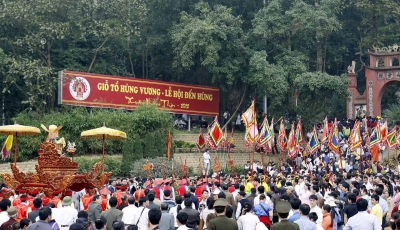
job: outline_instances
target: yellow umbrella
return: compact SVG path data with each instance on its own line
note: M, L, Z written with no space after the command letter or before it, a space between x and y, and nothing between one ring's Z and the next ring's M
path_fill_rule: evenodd
M102 169L104 173L104 163L105 143L105 139L126 139L126 133L115 129L107 128L104 123L102 127L85 131L84 130L81 134L81 138L83 138L102 139Z
M21 135L25 136L36 135L41 133L39 128L36 127L19 125L19 124L16 123L13 125L0 126L0 134L9 135L15 135L15 147L14 160L14 164L16 164L18 155L18 136Z

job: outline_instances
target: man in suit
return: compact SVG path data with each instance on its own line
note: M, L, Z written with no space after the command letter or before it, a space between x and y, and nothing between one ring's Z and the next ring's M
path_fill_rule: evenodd
M228 185L224 184L222 187L224 191L224 193L226 197L226 199L229 205L232 206L233 210L235 211L237 207L236 208L236 203L234 198L232 194L228 191Z
M198 210L199 206L198 198L196 197L194 193L195 193L195 189L197 189L193 186L192 186L188 189L190 189L191 196L190 196L193 204L194 203L195 205L195 209Z
M155 197L155 192L153 191L149 191L149 193L147 195L148 201L149 199L149 204L147 208L150 209L159 209L160 211L160 206L154 203Z
M188 198L184 200L184 202L185 208L180 211L181 212L186 212L184 213L188 214L188 219L186 224L188 228L197 228L197 224L198 226L200 222L200 219L199 212L196 210L192 208L192 200L189 198Z
M93 223L99 218L100 218L102 210L101 203L102 205L102 197L99 195L94 195L91 202L88 207L88 212L89 218L92 222Z
M278 216L280 220L280 222L275 224L271 226L270 230L300 230L299 226L298 224L289 222L287 218L291 209L291 206L289 202L281 200L276 204L276 208L275 208L278 214Z
M225 229L234 230L238 230L238 226L236 221L227 217L225 214L226 214L226 207L227 203L226 199L220 198L215 201L214 206L215 213L218 217L213 219L208 223L208 230L227 230Z
M106 229L109 230L113 230L113 228L112 226L114 221L120 221L122 220L123 212L120 210L116 209L117 203L118 202L116 197L111 197L109 200L110 209L102 213L102 217L103 215L105 217L107 221L107 225Z

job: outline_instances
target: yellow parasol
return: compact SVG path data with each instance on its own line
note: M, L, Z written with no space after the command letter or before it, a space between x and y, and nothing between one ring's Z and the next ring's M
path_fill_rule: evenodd
M13 125L0 126L0 134L9 135L15 135L15 147L14 160L14 164L16 164L18 155L18 136L20 135L27 136L36 135L41 133L39 128L34 127L30 126L24 126L16 123Z
M102 127L81 132L81 138L83 138L102 139L102 170L104 173L104 163L105 143L105 139L126 139L126 133L115 129L107 128L104 122L103 127Z

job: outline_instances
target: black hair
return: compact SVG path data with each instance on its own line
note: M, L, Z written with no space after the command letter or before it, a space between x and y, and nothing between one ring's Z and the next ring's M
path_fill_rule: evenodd
M380 188L376 188L375 191L375 193L379 196L381 196L383 192L384 191Z
M221 214L225 211L225 207L217 206L219 207L214 207L214 209L217 214Z
M8 207L11 207L11 201L8 199L3 199L0 203L0 208L2 212L5 211L3 212L7 211Z
M50 202L46 204L46 207L53 208L55 208L55 204L52 202Z
M135 198L133 196L128 198L128 202L130 205L135 204Z
M114 221L112 225L113 229L114 230L125 230L125 225L123 221Z
M161 217L162 215L161 210L154 208L152 209L150 209L148 213L148 217L149 221L152 225L156 225L160 223Z
M233 210L232 206L228 205L227 207L226 205L226 211L225 215L229 218L232 218L233 214Z
M140 197L139 200L139 206L140 206L144 205L142 204L148 201L147 197L143 196L145 197Z
M299 208L300 211L302 215L308 215L310 212L310 206L307 204L301 204Z
M279 217L283 219L287 218L289 214L290 213L278 213Z
M308 214L309 219L310 219L314 222L316 222L318 218L317 214L314 212L312 212Z
M190 192L194 193L195 191L195 187L191 186L189 188Z
M379 196L375 194L373 194L372 196L371 194L371 199L373 199L377 201L379 204Z
M161 206L160 205L162 211L167 211L169 207L167 203L162 203Z
M223 192L221 192L218 194L218 198L221 198L226 199L226 194Z
M177 216L176 217L176 218L179 222L180 223L183 225L186 225L188 218L188 214L184 212L178 212Z
M257 189L260 194L264 193L265 189L264 186L259 186Z
M23 219L20 221L20 229L23 229L25 227L29 226L29 225L31 222L31 220L27 218Z
M94 202L101 197L99 196L101 195L94 195L92 199L93 202L94 200Z
M251 194L256 194L257 190L256 188L251 188L250 192L251 190ZM260 187L262 187L261 185Z
M317 195L313 194L309 196L309 200L318 200L318 199Z
M346 197L348 197L346 198L352 202L350 203L355 203L356 201L356 194L352 193L348 193Z
M301 200L297 198L294 199L290 201L290 206L291 204L292 209L297 210L300 208L301 204ZM309 215L307 214L309 213L305 214L303 215Z
M116 197L112 197L109 199L109 203L110 207L116 207L118 202L117 198Z
M77 217L80 218L88 219L88 213L86 211L82 210L80 212L79 210Z
M169 190L165 190L164 191L163 190L164 196L169 197L171 195L171 191Z
M334 208L333 208L329 205L323 205L322 208L324 210L329 213L330 213L331 217L331 223L328 225L331 227L333 227L333 221L335 216L335 212Z
M69 230L85 230L85 228L82 224L76 223L73 224L69 226Z
M211 196L207 199L206 204L207 204L207 208L211 210L212 209L214 208L215 199Z
M95 225L96 229L101 229L107 224L105 223L100 219L96 219L95 221Z
M359 198L356 203L357 209L359 212L362 211L366 211L368 207L368 201L362 198Z
M155 194L151 193L149 193L148 192L147 197L150 202L153 202L155 198Z
M41 208L42 204L42 200L39 198L37 198L33 200L33 204L36 209L37 209Z
M184 203L185 207L191 207L193 202L191 199L188 198L184 200Z
M250 212L252 209L252 204L248 202L245 202L243 205L243 209L245 212L246 213Z
M244 185L240 185L239 188L240 191L245 191L245 186Z
M39 219L42 220L46 220L48 217L49 216L53 215L52 214L52 212L50 208L48 207L44 207L40 209L39 212Z

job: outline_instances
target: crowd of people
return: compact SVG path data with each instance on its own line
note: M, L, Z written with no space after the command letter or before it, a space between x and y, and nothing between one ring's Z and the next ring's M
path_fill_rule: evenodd
M289 230L293 229L306 230L356 230L360 229L377 230L391 230L400 229L400 182L397 170L393 170L389 165L381 165L380 160L362 145L354 151L350 151L348 139L352 123L347 121L340 126L340 154L333 153L324 142L317 151L310 154L303 148L293 159L288 159L284 162L247 162L240 176L222 172L210 172L211 158L208 150L203 154L204 168L202 175L189 178L177 178L173 177L163 179L141 178L118 178L111 181L100 190L89 186L80 191L62 190L58 189L51 194L45 193L38 189L22 189L11 191L11 197L0 196L0 230L33 229L68 229L147 230L185 230L189 229L204 230L251 230L280 229ZM364 129L368 129L375 124L366 119L360 126ZM10 194L6 185L1 185L2 194Z

